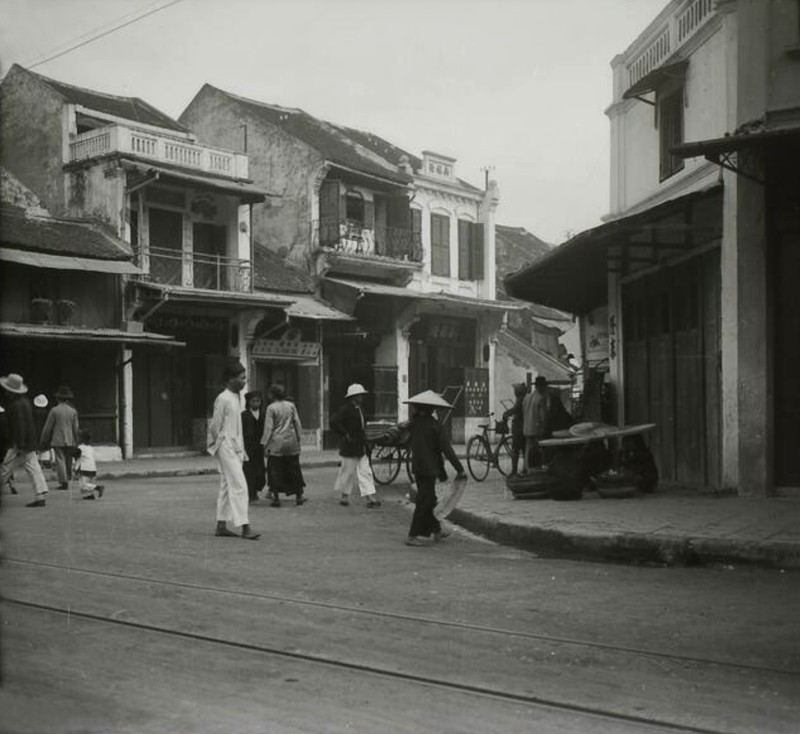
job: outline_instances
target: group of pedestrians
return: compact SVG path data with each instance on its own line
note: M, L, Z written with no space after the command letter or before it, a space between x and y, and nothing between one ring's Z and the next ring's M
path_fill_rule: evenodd
M304 504L303 489L305 484L300 463L301 425L296 407L286 396L283 386L273 385L269 391L270 402L264 409L261 392L246 392L243 410L240 395L245 386L246 370L240 362L233 362L224 368L225 389L215 399L213 415L208 432L207 450L217 458L220 471L220 485L217 502L215 535L222 537L239 537L256 541L261 535L250 527L249 507L266 484L268 497L273 506L280 506L280 494L294 495L297 505ZM450 407L431 390L408 399L413 412L411 422L412 469L417 485L415 508L406 543L413 546L427 545L426 539L442 540L450 534L433 514L437 501L434 483L447 479L443 459L448 458L461 480L467 476L434 413L437 408ZM333 488L342 506L348 506L356 489L368 508L380 508L382 503L377 494L369 461L369 447L362 405L367 389L355 382L347 390L344 403L331 417L330 426L340 439L340 464ZM241 531L237 533L227 527L229 523Z
M41 432L37 431L33 402L27 397L28 387L21 375L13 373L0 377L6 405L2 410L0 433L2 464L0 471L0 487L10 487L12 493L16 493L13 483L14 471L23 468L31 480L35 498L26 507L45 507L48 488L39 459L39 450L51 450L58 484L57 489L68 490L70 481L77 476L83 499L92 500L103 495L104 487L95 483L97 469L90 432L80 429L77 411L71 403L75 396L67 385L60 385L54 395L57 404L48 412ZM46 398L39 404L46 405ZM38 401L44 396L36 396Z

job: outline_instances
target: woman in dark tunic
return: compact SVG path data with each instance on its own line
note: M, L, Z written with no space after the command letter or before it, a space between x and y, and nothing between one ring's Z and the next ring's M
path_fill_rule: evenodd
M450 533L442 527L434 512L437 502L435 486L437 479L444 482L447 478L444 463L445 456L457 472L457 479L466 479L464 468L451 446L438 421L433 415L433 410L438 407L452 407L437 394L429 390L410 398L407 402L414 407L415 413L410 422L412 461L412 470L416 480L417 490L414 513L410 529L405 543L412 546L424 546L428 544L422 538L428 538L433 534L435 540L441 540L447 537Z
M264 488L266 481L266 474L264 454L260 441L263 433L265 418L262 404L263 400L261 392L253 391L245 394L245 409L242 413L242 432L245 452L248 458L243 464L243 469L248 488L249 502L258 500L258 493Z
M525 438L523 428L524 423L523 406L524 399L528 391L526 383L514 383L513 388L515 397L515 401L514 405L503 413L503 420L506 421L511 418L512 453L511 451L512 463L511 476L518 474L518 466L520 457L525 447Z

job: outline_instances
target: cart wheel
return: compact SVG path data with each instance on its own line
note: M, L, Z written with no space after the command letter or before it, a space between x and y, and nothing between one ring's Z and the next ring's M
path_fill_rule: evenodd
M411 484L415 484L416 480L413 474L412 467L412 456L410 448L405 451L405 466L408 479Z
M491 457L490 450L482 436L473 436L469 441L467 445L467 461L469 472L476 481L483 481L489 473Z
M501 474L506 477L510 475L513 465L511 445L512 443L509 436L505 436L498 445L496 458L497 462L497 467Z
M391 483L397 476L400 470L401 459L400 458L400 451L397 447L389 446L378 446L370 453L369 458L373 476L375 480L378 484L385 485Z

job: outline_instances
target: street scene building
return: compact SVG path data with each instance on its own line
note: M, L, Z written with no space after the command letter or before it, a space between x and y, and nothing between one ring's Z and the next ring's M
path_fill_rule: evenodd
M655 422L653 445L662 479L709 489L735 488L742 495L772 494L776 487L800 485L800 393L791 366L797 362L800 305L796 289L798 221L792 193L797 191L800 67L797 63L797 6L790 3L685 2L674 0L613 62L613 101L606 111L611 123L611 196L606 224L581 233L507 280L509 293L580 315L584 350L584 378L588 386L599 385L611 396L609 416L616 423Z

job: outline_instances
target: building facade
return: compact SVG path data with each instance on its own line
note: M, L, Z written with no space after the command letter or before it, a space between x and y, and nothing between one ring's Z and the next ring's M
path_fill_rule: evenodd
M452 422L454 439L463 440L497 403L495 372L496 339L506 312L516 307L495 301L495 214L499 199L496 183L482 191L457 177L455 159L427 150L419 158L372 134L319 120L298 109L280 107L244 98L205 84L179 118L209 144L245 147L255 182L282 195L268 206L254 206L253 225L256 240L312 274L318 296L352 320L326 323L322 329L322 425L326 428L328 415L342 400L349 383L362 382L370 392L366 411L373 419L394 422L407 417L406 399L414 392L430 388L457 400Z
M798 3L781 0L673 0L613 63L613 102L606 112L611 122L611 201L607 223L574 237L538 263L509 279L510 292L581 314L587 333L590 320L599 344L606 343L608 371L604 380L613 396L615 421L657 423L652 445L664 480L716 490L734 489L743 495L768 495L785 486L800 486L798 389L790 367L798 357L797 232L796 190L800 86Z

